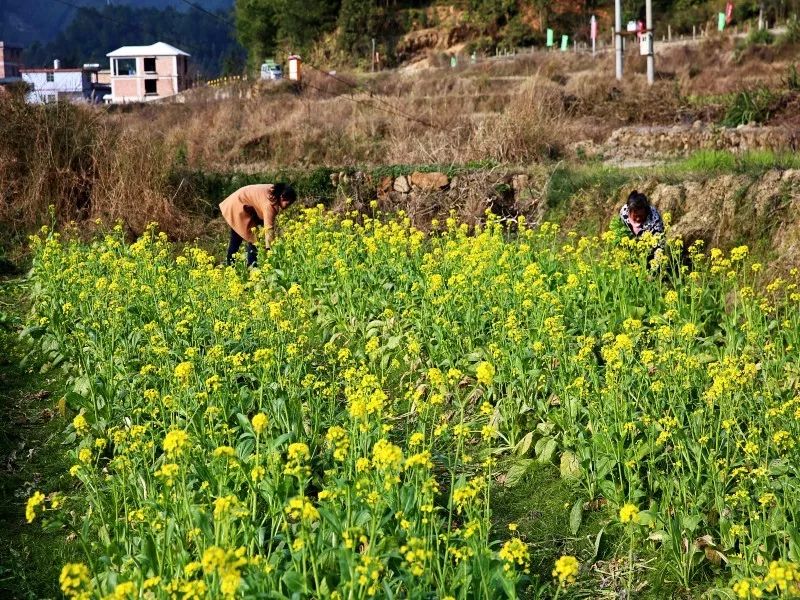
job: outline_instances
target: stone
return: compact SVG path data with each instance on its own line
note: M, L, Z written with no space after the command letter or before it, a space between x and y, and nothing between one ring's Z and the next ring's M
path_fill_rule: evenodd
M449 178L444 174L440 172L413 172L410 177L411 187L425 191L433 191L446 189L449 185Z
M526 191L529 186L529 179L528 175L524 174L517 174L512 177L512 188L516 194Z
M408 193L412 190L407 177L401 175L394 180L393 189L398 192L403 193Z
M391 176L384 176L380 180L376 190L378 199L381 199L385 197L392 191L393 187L393 181Z

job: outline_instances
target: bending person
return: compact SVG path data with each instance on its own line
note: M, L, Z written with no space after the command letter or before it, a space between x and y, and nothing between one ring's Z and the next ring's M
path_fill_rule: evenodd
M633 237L638 238L645 232L649 232L655 235L664 233L664 226L663 221L659 212L655 206L651 205L646 195L635 190L630 193L626 204L621 207L619 215L622 223Z
M254 229L263 225L265 249L269 249L274 238L275 219L279 213L296 201L296 193L292 187L281 183L276 184L255 184L242 187L226 198L219 206L223 217L231 228L230 241L227 252L227 264L231 265L243 241L247 240L247 266L255 266L257 257L256 241Z

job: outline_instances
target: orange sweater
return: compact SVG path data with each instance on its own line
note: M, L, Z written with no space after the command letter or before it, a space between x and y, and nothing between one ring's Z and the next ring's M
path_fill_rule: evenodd
M279 209L277 205L273 203L273 184L255 184L242 187L225 199L219 206L223 216L232 229L248 242L255 243L256 239L252 231L259 223L256 216L262 221L266 231L267 241L267 248L272 237L275 219Z

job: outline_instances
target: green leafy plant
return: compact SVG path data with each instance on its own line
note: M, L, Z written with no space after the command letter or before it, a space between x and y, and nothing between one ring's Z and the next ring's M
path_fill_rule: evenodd
M740 91L732 97L721 124L730 127L735 127L743 124L754 123L762 123L768 119L777 99L776 95L765 86Z

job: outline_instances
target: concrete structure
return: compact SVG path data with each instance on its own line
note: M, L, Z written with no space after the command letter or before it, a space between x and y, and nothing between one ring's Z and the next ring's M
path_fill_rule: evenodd
M26 98L29 103L48 103L60 101L83 102L99 103L109 88L98 87L97 76L100 66L96 64L85 65L80 68L61 68L59 61L55 60L52 68L20 68L22 79L29 87Z
M20 71L22 47L0 41L0 85L21 82L21 77Z
M160 42L147 46L129 46L120 48L107 54L110 60L111 82L111 94L107 100L113 103L138 102L150 101L171 96L188 88L188 59L190 55L166 43Z

